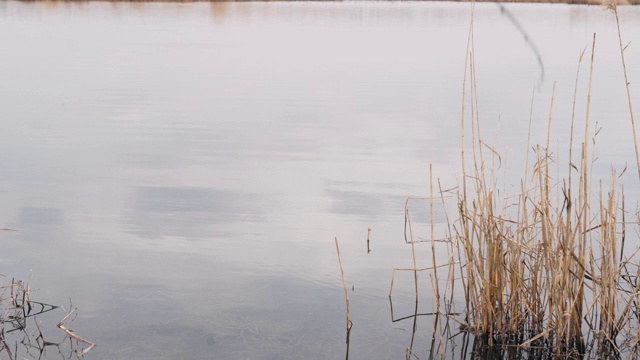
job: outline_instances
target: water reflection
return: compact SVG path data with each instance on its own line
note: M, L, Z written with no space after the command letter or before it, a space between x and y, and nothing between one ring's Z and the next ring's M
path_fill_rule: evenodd
M398 204L403 200L401 196L374 194L356 191L326 190L326 195L332 201L330 211L337 214L357 216L363 219L374 220L383 215L382 209L388 206L398 208Z
M0 185L4 190L1 216L20 232L4 234L3 273L25 273L31 268L48 297L73 298L91 338L101 345L90 358L168 358L335 359L343 356L343 303L332 241L334 234L345 239L343 248L355 325L350 335L350 359L387 359L400 357L415 333L413 354L428 354L434 331L428 320L413 326L416 315L414 297L404 294L394 306L407 320L389 321L387 293L390 269L412 259L403 247L403 206L407 196L428 196L427 164L434 164L434 178L441 178L443 188L455 188L458 169L460 92L471 4L438 2L321 2L235 3L22 2L0 1L0 40L3 55L0 60L0 116L1 120ZM521 168L532 87L540 77L540 67L529 46L496 4L476 4L476 53L480 113L488 144L502 152L504 168ZM610 19L598 7L512 4L507 6L535 43L545 66L545 79L557 80L557 126L551 136L562 144L578 54L596 30L600 39L614 39ZM629 136L624 105L617 107L616 49L603 40L595 76L592 118L605 123L602 158L625 159L625 150L619 139ZM533 138L545 135L551 86L545 84L536 95ZM410 204L416 242L429 238L429 210L423 201ZM638 8L620 8L626 35L636 44ZM444 210L435 206L436 237L444 239ZM627 48L631 73L638 70L638 47ZM366 253L366 229L371 228L371 253ZM417 314L429 313L430 303L424 300Z
M17 235L21 240L26 241L33 244L37 244L40 248L52 246L57 243L64 240L70 233L69 225L65 217L65 212L61 209L57 208L39 207L23 207L20 210L14 226L18 230Z
M170 187L137 187L132 190L132 206L128 207L130 213L126 215L128 232L138 236L156 239L166 237L176 237L188 239L205 237L214 234L220 234L219 225L224 224L228 225L239 222L255 222L262 221L262 208L259 204L260 196L256 194L206 188Z

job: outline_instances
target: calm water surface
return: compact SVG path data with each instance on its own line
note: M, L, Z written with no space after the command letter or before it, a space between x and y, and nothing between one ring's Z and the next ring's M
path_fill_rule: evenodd
M0 233L2 274L32 280L33 298L68 307L69 297L80 310L72 329L99 344L87 359L330 359L344 357L344 298L333 238L339 237L350 295L353 325L351 359L402 359L410 340L412 322L391 322L387 295L392 267L412 266L410 250L402 241L404 197L428 195L428 163L445 188L455 186L459 167L459 122L464 59L471 5L459 3L172 3L46 2L27 3L2 1L0 13L0 226L20 230ZM601 173L635 163L613 15L597 6L477 4L475 16L475 44L480 112L486 141L500 151L504 171L518 173L523 166L531 93L534 97L533 142L544 142L552 84L557 80L551 140L560 154L567 141L571 102L579 55L597 32L591 116L603 129L598 136ZM640 111L640 8L620 7L623 35L631 44L626 53L634 104ZM413 312L411 279L397 279L396 318ZM416 349L426 358L432 321L424 317L419 324ZM584 115L588 73L585 59L580 79L578 115ZM429 248L419 248L419 265L430 266ZM366 254L366 234L370 226L372 253ZM43 321L58 322L64 314L60 312ZM430 286L425 276L423 293L427 299ZM420 309L430 312L431 304L426 300ZM519 186L506 178L507 190ZM435 222L445 219L439 210Z

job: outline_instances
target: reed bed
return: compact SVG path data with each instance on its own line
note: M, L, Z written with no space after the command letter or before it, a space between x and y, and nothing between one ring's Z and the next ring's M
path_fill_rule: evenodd
M597 50L595 33L589 48L580 54L576 77L567 164L555 164L550 148L550 129L542 145L526 144L527 158L518 193L510 196L498 187L500 154L483 141L479 117L473 42L473 19L472 15L464 74L461 127L461 176L455 189L434 191L434 181L430 178L431 196L424 199L430 203L432 267L417 268L410 213L405 206L405 217L414 260L414 268L396 270L413 271L416 279L416 302L418 272L429 271L435 310L434 335L446 340L451 331L448 322L455 321L462 332L475 334L477 340L473 352L478 356L506 357L514 355L541 358L611 358L640 356L640 245L637 236L638 218L628 219L623 186L618 183L626 169L611 170L607 179L594 179L595 137L599 129L590 128L590 110L594 55ZM455 197L458 212L450 220L447 214L446 262L437 263L433 226L433 207L435 202L444 202L445 195ZM584 119L576 119L575 112L580 67L587 53L589 57L589 78ZM610 7L616 17L637 164L640 178L640 163L624 56L624 50L616 4ZM463 297L464 308L459 314L451 310L457 305L453 295ZM555 83L549 105L548 130L552 125ZM582 125L584 137L576 139L573 130ZM552 170L556 166L566 166L566 170ZM408 359L413 349L407 348ZM446 349L442 342L438 348Z

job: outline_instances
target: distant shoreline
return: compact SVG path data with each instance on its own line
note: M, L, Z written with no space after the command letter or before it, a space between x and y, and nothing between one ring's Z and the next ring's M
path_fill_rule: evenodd
M571 4L594 5L603 6L608 2L600 0L506 0L502 1L488 0L476 0L474 1L479 2L486 3L484 2L503 3L529 3L534 4L538 3L559 4ZM617 5L640 5L640 0L616 0ZM439 1L462 2L471 2L471 0L424 0L427 1Z
M209 3L224 2L313 2L357 2L360 0L15 0L23 2L103 2L140 3L144 2L155 3L162 3L160 2L172 3L211 2ZM505 3L554 4L596 5L601 7L606 3L601 0L506 0L502 1L488 0L474 0L478 3ZM371 1L394 2L472 2L473 0L373 0ZM640 0L616 0L618 5L640 5Z

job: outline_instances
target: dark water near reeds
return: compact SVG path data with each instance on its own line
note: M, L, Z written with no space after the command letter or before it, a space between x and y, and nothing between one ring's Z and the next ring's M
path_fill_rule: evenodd
M411 253L403 238L403 209L405 197L429 195L428 163L444 188L454 187L459 169L460 100L471 3L177 3L45 2L28 3L5 1L0 2L0 226L19 230L0 232L0 274L31 280L32 298L68 307L70 298L80 312L72 327L79 335L98 343L87 359L337 359L345 355L345 303L333 236L339 238L352 307L351 359L402 359L411 339L412 321L391 322L387 295L393 267L412 267ZM628 162L628 193L635 192L635 163L614 15L600 7L553 5L476 4L475 43L480 115L486 142L501 153L501 168L517 177L523 171L531 94L536 85L532 141L544 143L553 81L557 81L551 143L560 154L567 141L572 95L579 55L597 32L591 119L604 129L598 134L599 176L606 178L611 164L620 169ZM633 101L640 117L640 8L620 7L622 26ZM412 275L396 279L394 301L396 319L414 312ZM414 348L420 358L429 357L431 320L421 316ZM589 50L581 67L577 116L584 119ZM429 278L423 275L420 311L431 312ZM430 248L418 248L419 266L431 266ZM65 313L61 312L41 319L51 328ZM366 251L367 228L371 228L371 254ZM518 181L505 180L504 187L516 191ZM62 336L56 328L50 337Z

